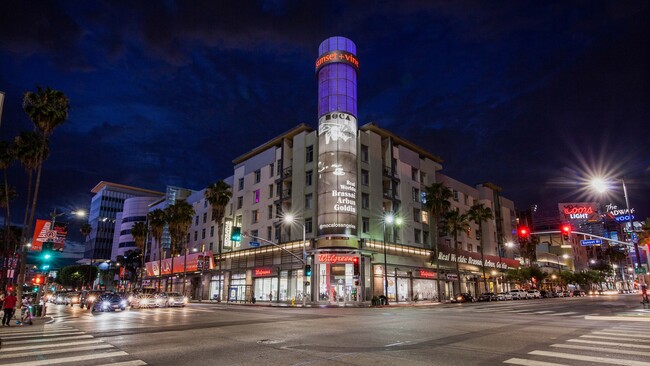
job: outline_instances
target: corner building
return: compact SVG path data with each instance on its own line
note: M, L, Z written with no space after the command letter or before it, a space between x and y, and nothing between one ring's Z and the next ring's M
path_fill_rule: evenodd
M257 301L300 302L305 295L309 302L340 305L371 301L374 296L386 295L391 302L446 299L458 292L502 291L509 287L501 281L503 270L519 266L512 253L505 252L503 243L512 239L514 223L514 203L500 196L494 185L486 184L473 188L439 174L442 160L421 148L374 124L357 127L357 82L359 67L354 43L342 37L332 37L320 44L316 67L318 86L318 130L301 124L234 160L234 175L225 180L232 183L232 199L226 212L221 255L214 255L219 270L212 273L209 296L233 302L248 302L254 296ZM495 212L496 219L485 223L481 234L473 223L470 232L459 236L460 279L455 274L455 254L449 237L441 234L439 255L432 253L430 221L424 206L426 187L439 180L448 182L462 212L479 200ZM490 267L484 281L480 252L480 235L485 236L484 263ZM302 261L303 247L313 271L310 278L304 277ZM240 227L244 237L240 242L230 241L230 233L234 227ZM403 225L384 223L387 212L403 219ZM297 219L291 224L283 220L289 213ZM190 248L203 245L200 241L190 239ZM304 281L310 284L303 294ZM439 260L438 271L432 257Z

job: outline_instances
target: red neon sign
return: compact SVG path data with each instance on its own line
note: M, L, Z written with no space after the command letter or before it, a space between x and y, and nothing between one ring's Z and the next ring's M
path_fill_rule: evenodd
M564 214L568 215L573 214L591 214L593 213L593 209L592 207L576 206L568 206L564 208Z
M258 269L254 269L254 275L257 276L267 276L272 274L272 270L267 268L262 268Z
M435 272L433 272L425 270L419 270L420 277L425 278L435 278L437 277Z
M353 255L326 254L325 254L319 254L318 257L319 262L326 263L357 263L359 259L357 256Z

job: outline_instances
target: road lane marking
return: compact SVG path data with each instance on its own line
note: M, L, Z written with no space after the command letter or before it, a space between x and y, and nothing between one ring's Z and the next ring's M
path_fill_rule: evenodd
M82 332L76 331L78 332L62 333L56 333L40 334L37 336L42 337L54 337L72 335L82 335L86 333ZM6 337L4 338L6 339L12 340L15 339L34 338L36 335L18 335L20 336Z
M525 310L508 310L504 312L517 313L529 311L527 309Z
M386 345L383 347L391 347L404 344L406 343L410 343L410 341L403 341L401 342L394 343L392 344Z
M534 312L534 314L543 314L552 313L555 311L536 311L538 312Z
M69 331L77 330L71 327L59 328L30 328L16 329L11 327L9 328L0 328L0 335L11 334L27 333L42 332L48 332Z
M109 344L99 344L97 345L86 346L76 347L72 347L65 349L40 350L36 350L27 352L23 352L11 354L1 354L0 359L14 358L23 357L36 356L61 353L73 352L93 350L102 349L115 348Z
M62 338L54 339L55 338L38 339L24 340L18 341L4 342L3 340L3 345L9 345L20 344L33 343L48 342L61 341L61 340L65 341L75 339L89 339L94 337L90 335L81 335L79 336L74 336Z
M621 354L639 356L650 356L650 352L637 351L631 350L623 350L608 348L594 347L574 345L554 344L550 346L552 347L582 350L592 351L599 352L616 353Z
M21 362L9 364L5 364L4 366L41 366L46 365L66 363L83 361L114 357L124 356L128 356L128 353L121 351L116 351L118 352L101 353L79 356L68 357L62 358L43 360L34 361L28 362Z
M147 363L141 360L132 360L134 361L129 361L113 363L106 364L100 365L98 366L138 366L147 365Z
M633 342L650 343L650 340L644 340L633 338L628 338L626 337L622 338L619 336L607 336L587 335L582 335L579 337L584 338L607 339L612 340L621 340Z
M6 347L1 351L5 352L12 351L17 351L37 348L41 349L46 348L52 348L72 346L88 344L99 343L103 343L103 341L98 339L94 339L90 340L84 341L79 341L67 343L46 344L38 345L34 345L18 347L6 348Z
M44 335L56 333L64 333L77 332L80 330L74 329L66 329L64 330L49 330L45 331L39 330L26 330L19 332L14 332L0 333L1 336L7 336L14 335L18 336L27 335Z
M650 345L641 345L625 343L615 342L596 341L592 340L578 339L569 339L568 342L584 343L593 344L605 345L621 347L637 348L646 349L650 349Z
M593 334L604 335L610 335L626 337L631 337L646 338L650 339L650 335L644 335L638 334L632 335L628 333L615 332L607 331L595 331L591 333Z
M527 366L568 366L570 365L554 363L538 361L525 359L516 358L512 358L503 362L506 363Z
M568 315L579 314L576 312L565 312L561 313L549 314L552 316L564 316Z
M646 362L630 360L618 359L603 357L588 356L582 355L564 353L556 352L542 351L537 350L528 353L533 355L553 357L580 361L584 361L602 363L607 363L616 365L627 366L650 366L650 363Z

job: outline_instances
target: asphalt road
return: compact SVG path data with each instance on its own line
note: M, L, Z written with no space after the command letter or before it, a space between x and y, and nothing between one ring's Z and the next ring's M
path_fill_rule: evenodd
M145 309L106 313L91 313L78 307L50 306L48 314L54 317L53 322L41 328L3 328L0 334L3 339L0 364L33 365L61 364L58 360L66 358L66 365L326 365L501 365L514 364L536 366L611 364L617 365L650 366L650 321L602 320L621 313L640 314L639 294L592 297L547 299L465 304L443 304L394 307L362 308L292 308L261 306L241 306L210 303L193 303L184 308ZM11 349L33 345L44 348Z

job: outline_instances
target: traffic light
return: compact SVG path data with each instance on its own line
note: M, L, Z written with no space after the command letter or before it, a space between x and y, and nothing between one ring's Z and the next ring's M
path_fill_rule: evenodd
M563 240L569 240L569 236L571 232L571 226L567 224L564 224L561 229Z
M42 247L41 260L40 270L44 271L49 270L50 266L50 261L52 260L53 256L53 242L44 242Z
M233 227L232 230L231 237L231 241L238 242L242 241L241 240L241 227Z
M518 236L520 240L526 240L528 239L530 235L530 231L528 227L524 226L522 226L518 228Z
M39 285L43 283L43 278L40 276L36 276L32 278L32 282L36 285Z
M358 258L354 258L353 261L354 273L353 271L354 276L359 276L360 272L359 264L359 260Z
M307 277L311 277L312 274L311 265L305 265L305 276Z

